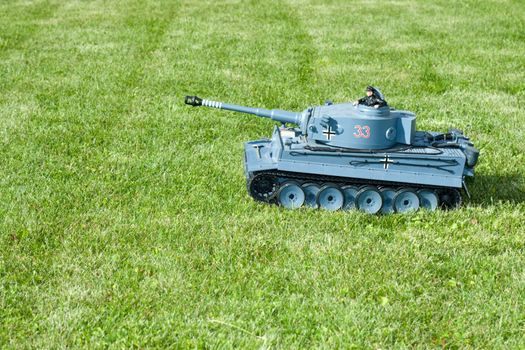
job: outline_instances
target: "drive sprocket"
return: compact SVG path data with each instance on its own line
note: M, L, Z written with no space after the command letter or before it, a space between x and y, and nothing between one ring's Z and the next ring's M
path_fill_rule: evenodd
M263 202L269 202L273 200L279 188L279 183L277 177L272 174L266 173L261 173L255 175L249 179L247 184L248 190L250 194L255 200Z

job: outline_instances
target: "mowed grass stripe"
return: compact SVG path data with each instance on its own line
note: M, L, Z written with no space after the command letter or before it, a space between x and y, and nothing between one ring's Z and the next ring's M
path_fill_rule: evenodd
M53 16L59 6L43 1L28 3L15 1L1 4L0 13L0 92L0 115L2 143L1 147L2 161L0 166L2 170L2 179L0 183L0 196L2 204L0 207L2 252L0 256L0 295L1 323L6 326L0 337L0 343L9 344L16 334L21 337L29 337L32 333L32 327L26 325L19 328L14 326L23 319L29 320L33 319L39 294L41 295L47 269L54 257L52 239L38 234L51 226L49 220L43 220L35 211L39 205L18 205L24 196L30 202L32 198L27 186L22 185L18 179L27 169L22 170L18 158L19 152L15 152L10 145L20 140L16 135L23 132L24 126L37 109L36 103L24 87L25 73L30 60L35 53L35 39L45 27L45 23ZM37 234L34 240L27 240L23 246L12 247L20 237L27 237L29 229ZM19 305L15 309L8 305Z
M198 227L200 219L197 217L193 225L192 225L193 230L195 230L196 226ZM151 237L143 237L145 238L140 237L136 237L139 242L143 239L148 241L147 243L150 243L149 241L150 239L151 241ZM117 310L114 312L118 312L119 318L122 313L122 305L119 305ZM118 258L120 259L125 259L125 257L119 252L113 252L120 257ZM149 299L149 296L144 295L141 300L144 302L147 299ZM172 253L168 252L164 254L170 254L166 257L173 259ZM173 219L167 218L169 217L163 218L161 216L161 219L173 221ZM130 231L126 232L127 236L128 241L130 239L129 234L130 236ZM180 200L180 198L174 197L171 200L173 201ZM184 237L179 236L172 239L176 240ZM194 251L190 253L193 255L199 254L199 253ZM159 201L160 205L164 204L161 198ZM191 266L191 270L195 269L193 262ZM133 300L129 301L133 303L133 304L137 302L134 298ZM154 267L152 268L159 269L163 269L162 265L161 267ZM191 248L193 245L193 243L189 242L187 243L191 243L190 246ZM167 263L172 263L174 262L168 260ZM193 163L191 159L187 160L191 163ZM183 229L180 231L181 235L184 231ZM180 191L184 190L181 186ZM151 243L156 244L153 240ZM158 213L150 213L154 215ZM178 218L175 218L175 226L176 224L176 219ZM107 266L109 267L112 265L108 264ZM176 299L180 300L180 296ZM116 237L117 241L120 238ZM164 301L159 301L160 304ZM187 137L192 135L186 135L186 137ZM138 198L140 199L140 192ZM207 231L203 230L203 233ZM137 232L138 235L141 232ZM154 298L157 298L156 294ZM152 302L156 302L153 299ZM138 229L141 230L140 226ZM84 289L80 289L79 292L82 290ZM153 267L149 267L150 269ZM177 292L179 291L175 291L173 292ZM145 265L149 265L149 262L148 264ZM151 204L152 203L148 204L151 205ZM210 228L206 229L209 230L209 229ZM170 299L172 298L167 298Z
M41 29L48 19L53 16L59 5L57 4L51 4L47 0L29 2L21 1L7 1L0 3L0 28L2 34L0 38L0 57L5 58L6 54L14 51L18 51L22 49L31 50L31 39L33 35Z
M36 138L28 139L29 134L35 135L34 123L19 132L21 136L20 143L35 147L36 154L21 154L21 163L9 168L28 171L13 178L23 188L35 191L35 196L22 196L22 203L15 200L4 201L5 205L19 204L8 209L6 218L15 216L12 212L29 210L22 222L14 223L5 239L10 242L20 243L6 260L8 265L23 267L15 277L19 281L24 281L37 271L39 276L48 275L45 280L39 279L33 282L43 285L38 289L60 291L51 301L58 300L58 305L48 304L51 300L24 300L19 302L33 310L38 309L61 310L65 299L72 298L67 294L75 291L82 293L77 287L68 289L60 284L69 272L59 263L54 265L47 259L39 261L42 255L60 260L62 254L50 248L67 244L68 235L77 229L87 234L87 238L96 239L92 234L106 224L100 215L93 221L89 213L90 203L101 205L108 204L100 174L92 174L101 169L90 165L104 159L104 148L113 141L113 136L108 131L119 124L120 114L104 115L90 118L93 110L106 109L100 97L130 91L129 86L123 87L120 92L114 87L137 84L125 76L113 86L106 86L108 93L100 92L94 99L90 99L90 92L101 86L100 81L106 82L107 71L97 71L95 77L92 70L81 65L82 55L88 50L98 51L99 46L104 48L104 31L93 31L101 38L88 35L92 29L76 22L77 13L87 13L101 19L102 28L105 20L121 10L116 8L108 12L97 3L83 4L78 8L71 6L56 15L59 30L54 38L50 30L40 34L41 52L35 55L35 61L40 66L31 65L30 70L36 69L46 79L37 81L36 95L40 98L42 109L33 116L46 120L43 129L37 127ZM138 39L136 51L131 47L122 47L122 57L109 56L109 64L117 57L117 62L126 61L127 55L142 56L142 60L135 60L137 72L148 58L147 53L155 48L154 43L162 34L162 30ZM47 92L46 80L57 71L69 77L76 74L80 78L71 85L72 94L68 96L59 95L54 104L53 100L57 95L57 91ZM53 327L63 327L76 319L74 315L82 315L78 310L71 310L61 318L54 318L54 312L49 315ZM69 39L60 44L61 56L50 56L47 47L56 55L56 40L66 27ZM26 264L16 255L20 253L17 248L37 257ZM132 19L124 18L122 22L129 26L127 36L137 35L129 29L133 29ZM128 109L127 97L123 98L121 111ZM121 72L136 78L136 72L128 72L129 66ZM63 112L77 107L81 109L77 114ZM51 226L44 224L54 216L57 222ZM32 159L39 159L39 168L32 167ZM56 274L58 286L48 279ZM37 243L39 247L26 245L26 241ZM19 161L15 154L6 152L14 160ZM21 290L14 289L18 296L24 295ZM9 147L16 149L16 143L11 142ZM38 202L36 207L26 202ZM90 187L91 174L95 180ZM56 128L48 123L54 120ZM38 323L33 321L33 327L38 327ZM141 13L140 9L135 8L135 13ZM165 14L169 23L170 13ZM79 80L86 84L80 87ZM25 332L33 332L30 327ZM89 155L83 159L87 150ZM151 22L145 26L151 28ZM37 181L35 174L41 177ZM82 218L87 213L87 219Z
M118 311L119 312L119 316L122 312L122 305L119 305L119 309L115 311ZM80 288L82 289L77 289L77 293L78 292L82 293L80 292L84 289ZM68 319L69 323L70 322L75 320ZM57 319L56 318L53 314L53 319ZM133 300L133 304L134 303L137 301ZM80 318L80 316L77 311L77 314ZM121 254L119 253L119 255L123 255ZM77 310L78 311L79 311L78 307ZM75 292L74 289L73 292ZM75 315L74 313L73 315Z

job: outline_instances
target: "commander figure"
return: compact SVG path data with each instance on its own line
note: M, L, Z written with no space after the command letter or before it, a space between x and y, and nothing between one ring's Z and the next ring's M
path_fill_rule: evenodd
M366 96L365 96L354 102L354 105L361 104L370 107L377 108L375 109L385 106L387 106L387 102L385 100L383 96L377 89L372 86L367 86L366 91Z

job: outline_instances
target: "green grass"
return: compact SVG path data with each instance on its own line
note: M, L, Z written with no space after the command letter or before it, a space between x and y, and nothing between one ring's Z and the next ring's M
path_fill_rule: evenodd
M0 5L0 348L125 348L129 347L216 348L525 348L525 149L523 121L525 117L525 3L518 1L411 2L283 1L275 2L241 1L1 1ZM246 105L295 110L317 105L329 98L337 102L355 100L369 83L380 87L392 106L417 112L419 130L446 131L449 126L464 129L482 151L475 181L469 185L473 198L457 211L371 217L357 212L289 211L256 203L246 194L243 171L243 142L270 136L273 122L238 114L183 106L182 97L189 94Z

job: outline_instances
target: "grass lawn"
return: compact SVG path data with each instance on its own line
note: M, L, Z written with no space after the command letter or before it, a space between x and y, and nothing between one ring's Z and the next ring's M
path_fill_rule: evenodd
M130 347L215 348L525 348L525 326L525 3L521 1L392 1L219 1L113 1L3 0L0 5L0 348L126 348ZM270 136L274 122L249 116L183 105L186 94L251 106L299 111L330 99L339 102L360 98L367 84L379 86L392 106L417 112L419 130L445 131L450 127L462 128L482 152L475 180L469 184L473 198L457 211L420 212L408 215L373 216L355 212L290 211L254 202L246 193L243 170L243 142Z

